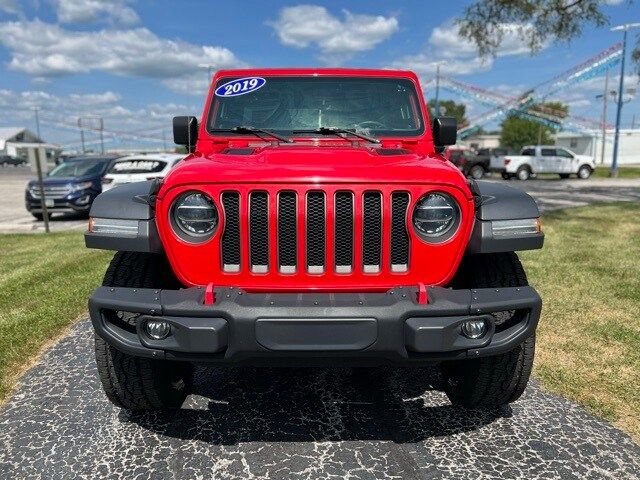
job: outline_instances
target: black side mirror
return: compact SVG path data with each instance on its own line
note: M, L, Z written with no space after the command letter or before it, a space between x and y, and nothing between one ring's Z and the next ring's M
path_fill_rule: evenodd
M178 116L173 118L173 131L174 143L186 146L189 152L194 152L198 134L198 122L196 117L192 116Z
M455 117L434 117L432 124L433 139L436 149L440 154L444 149L444 147L451 145L455 145L457 138L457 122Z

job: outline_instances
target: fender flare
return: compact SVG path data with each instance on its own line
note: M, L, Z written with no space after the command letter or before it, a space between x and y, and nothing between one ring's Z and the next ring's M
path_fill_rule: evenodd
M472 254L506 252L537 249L542 248L544 241L544 235L541 231L533 232L524 232L507 236L494 234L494 222L507 223L511 220L531 220L533 225L540 216L540 211L534 199L524 191L498 182L479 180L470 182L470 187L475 199L476 207L473 230L467 248L467 253Z
M158 180L150 181L130 183L117 186L98 195L92 205L90 212L90 224L89 229L85 234L85 247L108 250L159 253L164 250L156 227L154 206L156 196L161 184Z

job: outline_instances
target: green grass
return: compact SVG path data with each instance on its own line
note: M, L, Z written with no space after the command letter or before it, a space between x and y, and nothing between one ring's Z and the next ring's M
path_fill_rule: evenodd
M627 179L633 179L640 178L640 166L620 166L618 170L618 178ZM592 175L593 178L609 178L610 169L609 167L601 166L596 166L595 170Z
M593 412L609 420L636 438L640 438L640 220L640 204L609 204L557 211L546 214L543 219L546 240L544 250L520 253L531 284L537 288L543 299L543 313L539 328L534 374L546 388L566 396L584 405Z
M37 357L43 348L61 335L74 320L86 310L88 295L100 283L111 254L85 248L82 234L78 232L69 233L0 235L0 402L5 399L21 374Z

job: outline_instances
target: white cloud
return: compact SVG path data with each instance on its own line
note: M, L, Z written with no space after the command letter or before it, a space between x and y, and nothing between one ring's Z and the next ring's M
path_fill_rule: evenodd
M441 64L441 73L448 76L459 75L463 75L490 70L493 64L493 59L483 59L476 57L474 58L448 59ZM390 68L405 69L411 70L421 75L433 76L436 72L438 62L437 59L424 53L414 55L409 55L401 58L393 62L389 65Z
M315 45L320 51L320 58L329 63L339 63L344 62L358 53L372 49L379 43L385 40L398 30L398 21L395 17L355 14L343 9L343 19L334 16L324 7L316 5L299 5L291 7L287 7L282 9L277 20L268 23L275 31L282 44L298 48L304 48Z
M24 125L31 128L34 120L33 107L40 107L40 122L46 140L63 145L72 144L79 144L79 134L76 126L79 117L87 118L97 116L103 118L106 138L118 138L117 147L124 144L141 146L149 145L159 147L163 142L163 130L166 135L166 142L169 147L173 145L170 134L172 117L176 115L197 113L197 106L175 103L158 104L154 103L139 108L121 104L119 95L110 91L95 93L83 93L60 96L38 90L22 91L18 92L6 89L0 89L0 125L10 121L6 126ZM95 133L84 132L88 142L99 139ZM139 134L138 138L126 134ZM144 126L140 122L140 118L144 118ZM11 112L10 118L3 113ZM124 132L117 135L110 132Z
M483 59L478 56L476 46L470 41L460 36L456 25L448 22L433 29L428 41L428 53L421 52L416 54L403 56L390 64L392 68L405 68L414 70L421 74L431 76L435 73L437 63L442 63L441 70L442 74L451 76L464 75L487 71L492 68L494 61L491 57ZM511 24L502 25L504 32L503 40L496 53L497 57L528 54L529 49L521 38L520 33L532 27L527 25ZM541 47L546 48L547 44Z
M217 46L200 46L182 41L162 38L145 28L121 30L73 31L38 20L0 23L0 42L12 52L8 68L37 77L51 77L100 71L120 75L161 79L170 88L177 79L187 79L193 75L205 76L198 64L209 64L215 69L239 67L245 65L229 49Z
M16 15L21 13L21 10L18 4L15 0L0 0L0 11L6 12L7 13Z
M437 51L440 56L447 58L451 58L463 56L473 56L477 54L477 48L473 42L459 35L457 26L453 24L447 23L433 29L429 39L429 44L434 51ZM531 25L524 25L512 23L500 25L500 30L502 30L504 35L501 44L496 53L499 56L520 55L529 53L530 49L522 39L521 34L526 32L531 29ZM546 48L547 44L541 47Z
M126 0L53 0L57 11L57 15L59 22L69 24L80 24L95 23L107 21L116 24L131 25L139 22L139 18L136 12L131 8L126 5Z

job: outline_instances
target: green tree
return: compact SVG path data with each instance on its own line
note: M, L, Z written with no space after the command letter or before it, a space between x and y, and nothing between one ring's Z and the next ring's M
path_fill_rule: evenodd
M444 115L449 116L455 117L457 121L459 126L465 125L467 123L466 114L466 105L462 103L457 103L451 100L439 100L439 107L445 111ZM433 114L435 106L435 99L428 100L428 105L430 113Z
M553 143L552 134L557 130L533 120L519 116L515 114L511 114L501 123L501 145L515 150L519 150L525 145L548 144ZM568 113L568 107L560 102L548 102L541 105L535 106L531 109L547 117L551 115L561 118L565 117Z
M480 56L495 56L506 34L516 29L519 36L533 53L537 52L548 42L570 41L580 36L584 27L589 25L603 27L609 24L609 18L603 11L604 1L600 0L477 0L465 8L462 16L457 19L460 35L476 44ZM632 56L640 71L640 35L638 37Z

